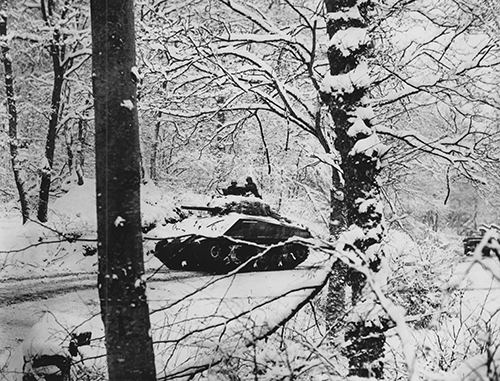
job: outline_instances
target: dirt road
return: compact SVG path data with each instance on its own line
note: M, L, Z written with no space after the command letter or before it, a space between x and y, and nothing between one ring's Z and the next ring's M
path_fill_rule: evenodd
M329 270L330 266L316 266L286 271L247 273L224 276L215 276L196 273L170 271L156 274L148 283L148 297L152 329L152 333L157 341L157 351L162 355L156 358L165 373L183 372L195 365L212 363L259 337L263 337L285 321L317 290L323 285ZM0 282L1 309L0 316L0 373L29 330L40 318L44 311L49 311L60 322L71 321L80 327L86 323L85 330L91 331L97 337L102 337L103 328L99 313L99 300L96 285L96 274L85 273Z
M40 318L45 310L62 315L73 315L90 316L99 314L99 302L96 284L96 273L89 272L74 274L60 274L34 278L12 279L0 281L0 380L2 379L3 369L29 330ZM154 278L148 282L148 289L153 290L162 284L169 283L177 284L177 280L181 281L190 278L204 278L204 275L188 272L165 271L154 273ZM149 277L153 276L153 272L149 272Z
M41 277L18 279L11 279L0 282L0 306L4 306L14 304L30 301L46 299L59 295L71 292L95 288L97 284L97 274L93 272L85 272L87 273L67 274L60 274ZM147 272L148 276L154 276L154 281L161 281L199 277L200 275L192 272L172 271L164 271L160 272Z

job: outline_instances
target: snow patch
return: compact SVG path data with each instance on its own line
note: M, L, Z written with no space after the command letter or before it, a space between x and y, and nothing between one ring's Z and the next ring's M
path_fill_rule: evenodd
M367 135L371 135L373 132L371 128L366 125L364 121L360 118L358 116L350 128L348 129L347 134L352 137L354 137L358 135L359 134Z
M132 101L130 99L126 99L121 102L120 106L126 108L130 110L133 110L134 106Z
M357 141L349 153L349 155L353 156L357 154L363 154L369 157L379 157L387 151L387 147L381 143L376 133Z
M369 42L370 39L366 28L357 28L354 27L340 30L334 34L330 40L330 45L340 50L343 56L347 56Z
M386 315L381 305L370 300L366 300L355 305L352 310L347 316L346 321L354 323L362 321L366 322L366 325L373 324L382 328L383 324L380 320L381 317Z
M134 287L137 288L145 287L146 283L146 278L144 274L137 278L134 284Z
M356 200L357 203L359 203L358 209L359 212L362 213L367 213L370 206L376 205L378 201L378 200L374 198L371 198L367 199L360 199Z
M149 44L149 48L152 50L164 50L165 48L163 44L156 42L150 42Z
M131 72L133 80L138 83L142 81L144 76L140 73L138 68L136 67L138 66L134 66L131 68Z
M331 21L330 20L334 21L342 19L343 20L362 20L362 17L357 6L354 6L345 11L331 12L327 13L327 21Z
M124 226L124 224L126 221L123 217L119 216L115 219L114 224L115 227L120 227Z
M355 108L354 111L348 113L348 115L352 116L355 120L355 118L359 118L363 120L370 120L374 118L375 114L372 106L368 106L364 107L360 106Z
M343 175L344 172L340 166L339 161L339 155L335 153L324 153L318 152L320 153L315 153L314 156L316 158L320 161L328 165L329 165L337 171L339 178L340 183L344 186L345 182Z
M349 247L354 247L354 243L359 240L363 240L365 238L365 234L362 228L354 224L349 227L349 229L341 234L337 242L336 247L337 251L345 253L345 250ZM358 260L354 262L359 265L362 263Z
M320 89L323 92L331 94L335 96L341 96L346 93L352 93L356 89L368 87L371 83L371 79L369 74L369 70L367 62L363 61L356 68L345 74L333 75L329 73L326 74L321 84Z
M383 228L381 224L379 224L375 227L370 229L366 232L366 237L368 238L372 238L378 240L380 239L383 233ZM373 245L369 248L376 246L377 245ZM379 250L379 248L376 249Z
M43 156L43 157L40 164L39 168L43 171L50 171L51 169L51 167L48 161L47 157Z

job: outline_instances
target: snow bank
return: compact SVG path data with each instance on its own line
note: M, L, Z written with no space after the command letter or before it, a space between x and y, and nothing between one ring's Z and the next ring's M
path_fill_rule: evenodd
M79 232L91 233L95 233L97 224L96 215L95 180L91 179L87 179L84 185L80 186L73 184L65 195L55 200L50 208L49 217L49 222L67 231L75 230ZM150 182L141 186L141 212L142 226L145 227L179 220L179 210L171 198L165 197L165 192L160 188Z
M457 287L458 290L463 290L463 294L460 305L462 320L451 321L450 329L456 329L453 325L466 323L467 325L488 324L490 328L500 334L500 315L497 308L500 304L500 261L495 257L483 257L478 263L471 259L459 264L456 268L448 285L451 287Z
M91 179L86 179L85 184L79 187L75 182L71 184L64 195L53 201L50 205L48 216L49 222L42 224L32 220L21 226L18 216L12 216L0 220L0 252L0 273L3 278L22 278L36 276L44 276L54 274L91 272L96 270L96 256L84 256L95 253L96 228L95 181ZM142 226L146 229L176 221L181 219L182 212L177 207L172 197L168 196L162 189L150 183L141 186L141 212ZM72 237L79 240L70 242Z
M158 187L151 182L149 182L141 187L141 211L142 225L143 227L160 225L173 222L178 221L184 217L183 213L180 209L174 198Z
M96 212L96 200L95 195L96 189L95 180L91 179L86 179L84 184L80 186L72 182L66 193L49 204L48 220L50 225L58 229L62 229L67 232L73 231L85 234L95 234L97 225Z
M86 331L89 327L88 323L82 321L81 316L58 312L44 311L35 313L36 317L40 316L36 322L27 332L22 342L15 350L5 370L5 377L1 380L16 381L24 381L23 374L19 371L23 370L27 373L31 373L33 359L44 355L47 356L58 355L70 358L69 345L72 333L77 334ZM95 333L102 334L103 332L96 332Z
M1 220L0 255L0 277L4 279L13 278L28 278L36 276L46 276L52 274L90 272L96 269L96 257L86 257L82 254L91 246L95 246L94 242L75 242L71 243L61 238L59 234L33 221L29 221L25 225L21 225L17 216ZM73 232L80 231L76 228Z
M148 281L148 297L151 314L151 329L156 357L158 377L187 374L197 367L202 367L213 364L229 356L236 356L248 346L269 333L292 315L325 281L332 263L327 260L316 263L315 267L303 267L296 270L237 274L230 276L199 276L180 279L174 277L168 280L154 279ZM84 367L105 370L105 358L94 359L104 353L103 328L96 302L97 290L93 289L65 295L59 298L59 303L52 303L52 311L58 322L62 322L58 334L65 335L76 327L81 331L92 331L92 347L81 347L85 360ZM69 309L79 312L63 320L58 317L66 315ZM14 365L19 366L20 358L11 360L11 369L15 370ZM28 334L24 344L29 346L31 334ZM31 308L37 308L40 304L33 303ZM18 305L18 309L27 307Z
M392 284L395 288L394 297L407 297L401 302L414 311L409 311L408 321L420 324L411 330L410 342L418 349L419 371L429 375L428 379L441 379L451 381L471 381L488 379L486 365L487 361L486 348L495 349L500 335L500 317L498 313L500 302L500 263L496 257L485 257L478 261L458 255L455 251L463 249L456 246L457 236L452 237L442 234L418 245L405 233L395 230L391 230L384 249L390 260L393 273L397 278L393 277ZM389 331L387 351L393 351L387 358L400 356L402 349L398 338ZM448 369L446 374L432 374L434 370L443 368L443 363ZM494 356L498 365L500 361L498 350ZM427 323L421 328L421 322L427 319ZM448 242L451 238L455 242Z

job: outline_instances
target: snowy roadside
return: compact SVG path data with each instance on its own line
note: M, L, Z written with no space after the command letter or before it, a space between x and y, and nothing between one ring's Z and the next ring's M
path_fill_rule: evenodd
M22 225L17 214L9 213L0 220L0 278L4 280L9 279L18 279L66 274L73 274L95 272L97 259L95 255L87 255L95 253L96 237L95 182L88 179L83 186L73 185L64 195L53 202L49 211L49 223L43 224L33 220ZM165 224L180 219L179 211L173 198L166 197L163 190L151 184L142 187L141 207L142 211L142 226L149 226ZM145 245L146 249L152 245Z
M451 240L443 234L437 241L427 246L408 245L408 238L400 237L400 246L393 252L398 254L397 263L401 266L399 270L393 268L393 273L400 275L397 282L398 288L412 290L408 293L402 294L411 310L406 319L412 327L408 332L407 338L411 342L405 343L416 350L418 379L426 380L467 381L488 379L486 366L488 349L497 347L500 334L500 316L498 307L500 303L500 263L496 257L473 258L464 255L459 241L453 236ZM395 377L405 376L401 342L396 330L390 330L387 337L386 352L387 369ZM493 355L500 365L500 354L497 350Z
M199 366L206 367L216 363L229 354L235 354L249 344L271 332L293 314L295 310L320 288L326 279L330 267L323 259L314 265L306 266L290 271L245 273L228 276L196 276L165 279L166 274L157 274L148 284L148 298L150 306L153 338L155 342L157 357L157 370L164 376L190 371ZM92 347L84 349L86 358L99 357L86 363L86 367L103 370L104 364L102 356L104 346L97 291L93 288L69 292L48 298L42 301L28 301L3 307L0 311L0 338L4 346L1 357L0 368L8 361L8 370L13 371L19 367L19 353L15 353L19 343L30 343L29 327L47 311L65 328L58 328L66 333L74 329L91 331L95 339ZM5 375L12 374L5 368Z

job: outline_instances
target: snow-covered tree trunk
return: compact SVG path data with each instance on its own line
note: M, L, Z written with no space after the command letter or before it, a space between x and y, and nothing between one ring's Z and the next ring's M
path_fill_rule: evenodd
M47 216L52 169L53 167L55 146L61 101L61 93L64 80L65 68L62 62L64 59L65 47L58 25L53 25L54 11L54 2L49 0L45 6L45 0L41 0L41 4L42 16L48 27L53 28L53 32L49 47L49 52L52 60L54 77L51 99L49 121L45 150L45 161L42 170L41 181L39 195L38 213L37 216L40 221L47 222Z
M340 157L340 170L333 175L331 227L332 234L340 234L340 250L344 250L359 257L364 265L374 272L379 270L382 255L380 247L383 231L379 186L376 179L380 169L380 157L384 149L370 123L373 113L372 109L367 105L368 95L367 90L371 83L367 59L371 51L371 42L368 30L371 2L364 0L325 0L327 15L327 29L330 39L328 54L330 70L325 77L320 88L322 100L327 104L334 123L335 140L334 145ZM382 378L382 365L379 359L383 351L384 340L383 328L371 321L364 321L363 314L355 314L357 318L352 318L345 336L349 341L346 351L349 361L349 374L365 377L373 376ZM331 281L329 303L343 303L342 277L352 288L352 300L355 305L359 301L365 282L365 276L360 272L340 267L332 276L340 278ZM338 310L340 306L336 305L329 308Z
M91 0L93 80L96 138L96 164L99 274L98 283L102 317L105 328L109 380L155 380L156 376L145 283L140 212L140 186L141 178L139 133L137 111L136 85L133 75L136 63L133 0Z
M26 192L23 178L18 157L17 119L17 111L14 93L14 81L11 57L9 53L9 48L7 38L7 0L0 0L0 40L1 54L0 58L3 64L4 69L6 96L9 125L8 133L9 139L10 156L16 187L18 192L22 216L23 220L23 224L26 223L29 217L29 211Z

